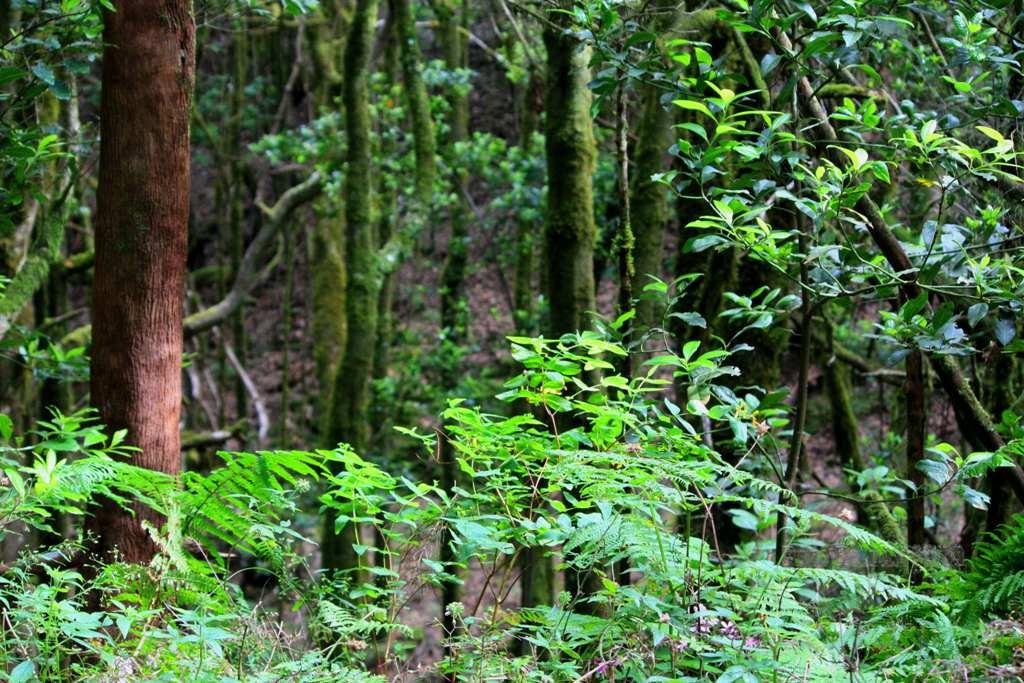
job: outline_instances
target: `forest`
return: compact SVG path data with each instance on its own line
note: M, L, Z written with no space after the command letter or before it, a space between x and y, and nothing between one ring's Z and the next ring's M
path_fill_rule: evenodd
M340 682L1024 681L1024 157L1024 0L0 0L0 678L13 682Z

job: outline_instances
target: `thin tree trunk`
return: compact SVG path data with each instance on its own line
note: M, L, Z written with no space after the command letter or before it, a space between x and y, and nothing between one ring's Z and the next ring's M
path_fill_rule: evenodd
M801 261L800 268L801 300L800 335L800 349L797 391L795 403L795 413L784 475L784 481L779 483L792 493L797 482L799 458L803 447L803 436L807 413L809 374L811 350L812 346L811 329L813 306L808 282L809 278L807 264ZM775 542L775 562L781 564L786 547L786 533L787 515L779 511ZM802 232L799 239L801 252L805 251L805 238Z
M624 84L619 85L616 96L616 160L618 169L617 180L619 224L616 239L616 246L618 270L618 314L624 314L633 309L635 270L634 256L635 240L632 223L630 188L628 133L629 129L628 112ZM631 355L626 355L621 361L620 373L628 378L632 376Z
M242 155L243 146L241 132L244 112L249 43L245 24L241 16L234 24L232 48L232 89L230 123L228 130L228 138L230 163L229 204L229 250L231 281L236 278L243 258L244 250L244 197L246 190L243 174ZM244 366L247 360L247 343L245 325L245 303L244 298L232 318L231 326L233 342L240 363ZM247 395L242 378L235 376L234 388L237 419L243 419L247 414ZM244 5L239 1L234 9L241 15Z
M535 228L534 221L521 217L516 222L516 236L515 277L513 287L513 297L515 330L519 334L529 334L535 330L535 310L536 292L534 286L537 240L534 236ZM519 99L521 108L520 117L519 145L524 156L529 156L533 147L533 139L537 128L541 86L537 68L531 63L528 67L529 71Z
M906 410L906 476L915 487L907 503L907 541L911 547L917 549L925 544L925 509L923 495L925 482L923 473L917 466L924 458L925 434L926 429L924 363L922 352L916 349L911 352L906 361L906 381L905 388Z
M114 12L105 12L102 80L100 174L97 196L96 253L92 311L93 328L91 398L109 432L127 429L127 441L140 449L132 458L136 465L172 474L180 472L179 418L181 405L182 317L190 188L189 123L194 70L194 21L189 0L118 0ZM137 504L134 516L107 500L90 523L103 552L117 550L121 559L131 562L149 562L157 549L142 523L160 524L157 514Z
M421 72L421 58L415 23L410 0L389 0L389 7L394 16L395 29L400 40L400 55L404 85L404 91L412 122L416 168L416 197L425 206L429 203L436 173L436 145L431 116L429 98Z
M449 117L450 132L446 151L452 171L451 180L455 197L450 213L451 231L448 247L448 254L441 278L440 320L443 342L454 350L466 342L466 322L464 311L465 279L468 254L468 233L465 191L466 172L461 163L457 146L468 138L469 118L468 97L457 85L448 95L451 106ZM451 71L465 68L467 60L467 42L461 32L468 20L468 9L464 0L438 3L437 12L446 68ZM441 485L451 493L456 484L458 468L454 451L443 436L440 441L439 460ZM460 601L460 586L453 581L443 583L441 601L443 634L450 637L456 633L457 625L446 606ZM444 391L454 391L461 373L457 354L445 354L443 360L442 383ZM450 530L446 529L440 540L440 559L452 572L455 559L454 540Z

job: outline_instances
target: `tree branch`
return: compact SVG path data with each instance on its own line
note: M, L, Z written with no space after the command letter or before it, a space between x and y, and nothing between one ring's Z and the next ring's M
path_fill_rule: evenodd
M257 204L264 215L264 222L257 234L247 247L231 288L222 300L211 306L186 317L183 322L184 336L188 337L201 333L221 323L234 313L257 284L269 274L260 266L268 246L279 233L288 219L298 208L311 201L322 191L323 183L320 173L314 172L308 179L284 192L271 208L261 203ZM91 324L72 331L61 340L62 345L85 345L91 341Z
M186 318L183 324L185 337L200 333L224 321L238 309L246 297L261 279L259 265L262 261L267 247L277 235L293 212L316 197L322 191L322 181L319 173L314 172L306 181L287 190L271 208L260 202L259 206L265 217L264 223L246 250L231 289L221 301Z

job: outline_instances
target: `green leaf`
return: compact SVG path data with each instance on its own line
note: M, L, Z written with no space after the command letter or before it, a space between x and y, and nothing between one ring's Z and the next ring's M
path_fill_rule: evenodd
M840 151L850 159L852 168L855 171L859 171L868 160L868 154L866 150L859 148L855 150L851 150L838 146L834 146L834 148Z
M73 438L65 438L67 439L55 440L47 440L40 443L37 447L39 449L50 449L63 452L78 450L78 444Z
M732 517L733 524L739 528L757 532L759 525L759 521L758 517L749 511L741 508L728 510L728 514Z
M643 287L643 291L646 292L650 291L662 293L666 293L668 290L668 284L660 280L655 278L654 281L647 284Z
M967 312L968 323L972 328L977 326L980 321L985 317L989 309L988 304L982 302L970 306Z
M950 476L949 466L945 463L929 459L925 459L918 462L916 466L918 470L924 472L929 478L937 483L942 484L946 483Z
M995 129L985 126L976 126L976 129L980 132L997 142L1003 142L1005 139L1003 135Z
M625 322L629 320L634 317L636 313L636 309L631 309L621 315L613 322L611 324L612 329L619 330Z
M35 678L35 668L32 660L24 660L11 671L9 678L10 683L25 683Z
M0 67L0 85L22 78L28 74L25 70L18 67L10 66L3 67Z
M685 110L697 111L715 120L715 118L711 111L703 104L698 101L678 99L673 101L673 104Z
M602 383L605 385L621 389L626 389L628 386L628 380L624 377L620 375L610 375L612 376L607 376L602 379Z
M995 335L1000 345L1005 347L1015 338L1017 331L1013 320L1008 318L1000 318L995 325Z
M913 299L906 302L901 306L899 313L901 319L905 321L909 321L918 313L924 309L928 302L928 292L923 292Z
M696 399L692 399L687 402L687 409L689 413L700 416L704 416L708 415L708 410L704 403Z
M13 422L6 414L0 414L0 440L9 441L13 434Z
M684 251L692 253L698 253L719 245L727 244L728 240L719 235L708 235L702 237L696 238L689 241L684 247Z
M678 405L677 405L668 398L664 398L663 401L666 407L673 416L679 416L681 410Z
M706 143L708 140L708 136L704 127L694 122L687 122L678 124L678 128L692 132L702 138Z
M43 82L50 86L54 85L55 79L55 75L51 68L42 62L38 62L32 68L32 73Z
M695 312L672 312L669 317L677 318L688 325L705 329L707 328L707 323L703 316Z

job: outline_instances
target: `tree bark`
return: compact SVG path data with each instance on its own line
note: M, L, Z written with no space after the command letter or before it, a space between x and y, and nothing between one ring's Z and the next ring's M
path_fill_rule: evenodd
M436 145L428 95L421 71L421 55L416 33L415 20L410 0L390 0L389 3L400 44L399 53L404 84L404 93L412 121L416 167L415 176L417 199L425 206L429 203L433 189L433 184L436 173Z
M468 232L465 190L466 172L456 145L467 141L469 133L469 109L467 94L457 85L450 90L449 133L446 152L452 171L451 183L456 198L450 209L451 230L447 257L441 278L440 307L441 332L444 340L453 350L466 342L466 316L464 312L465 283L468 255ZM467 50L468 44L462 33L468 18L468 7L463 0L450 0L436 4L446 69L453 71L464 68L468 60ZM443 436L439 442L439 472L441 486L451 493L457 483L458 467L454 450ZM452 581L443 582L441 600L443 634L448 637L456 635L458 624L446 607L461 600L460 585ZM441 379L443 391L455 391L460 375L459 353L444 353ZM452 573L457 571L454 565L457 559L452 531L446 528L440 540L439 558ZM451 646L445 643L446 656L452 656ZM454 673L447 680L455 681Z
M915 348L906 359L906 381L905 385L907 430L906 435L906 476L915 488L907 503L907 541L912 548L917 549L925 544L925 502L922 497L925 484L924 473L917 467L924 458L926 431L924 362L923 353Z
M95 272L92 307L93 335L91 398L108 430L127 429L127 441L140 449L131 458L136 465L172 474L178 473L181 465L179 422L181 403L182 321L190 181L189 121L194 72L194 21L189 0L117 0L115 12L105 12L101 112L101 140ZM134 516L107 500L90 523L103 552L116 550L123 561L147 563L158 550L142 523L160 525L160 517L138 504Z
M632 293L636 298L636 328L641 335L660 322L655 300L643 293L646 285L652 282L651 276L661 278L666 226L668 222L668 188L651 177L666 169L671 137L674 112L661 103L666 90L656 84L644 83L637 87L640 102L635 131L636 139L634 150L635 171L631 191L631 222L635 239ZM652 9L657 13L650 28L659 34L666 34L676 24L679 8L676 0L658 0Z
M545 233L547 270L548 334L553 337L590 328L589 316L595 310L594 247L596 236L592 181L596 160L596 146L592 126L589 58L591 53L570 30L570 15L564 12L552 12L543 37L547 52L546 115L545 135L548 187ZM528 549L522 554L524 607L553 602L551 558L543 556L539 549ZM591 592L594 573L585 569L567 571L566 588L579 599ZM576 608L585 612L592 606L581 601ZM573 4L564 0L559 4L561 9L571 9Z
M370 383L378 329L378 301L382 277L374 232L372 179L371 175L372 153L368 82L368 67L378 7L377 0L358 0L346 46L343 97L348 138L347 169L345 180L346 210L346 264L347 276L346 307L347 331L345 349L336 374L327 437L327 444L348 443L357 453L364 453L369 439L369 423ZM335 534L335 513L327 511L322 542L324 568L346 570L357 568L359 559L352 548L352 542L358 537L350 524L343 535Z
M554 336L589 328L588 314L595 310L595 288L593 268L593 255L596 231L593 209L592 179L596 162L596 149L592 127L590 89L589 48L582 47L577 38L563 29L567 15L560 13L550 16L556 26L545 29L544 40L548 56L548 76L546 98L546 155L548 167L548 200L545 233L547 250L549 317L548 332Z

